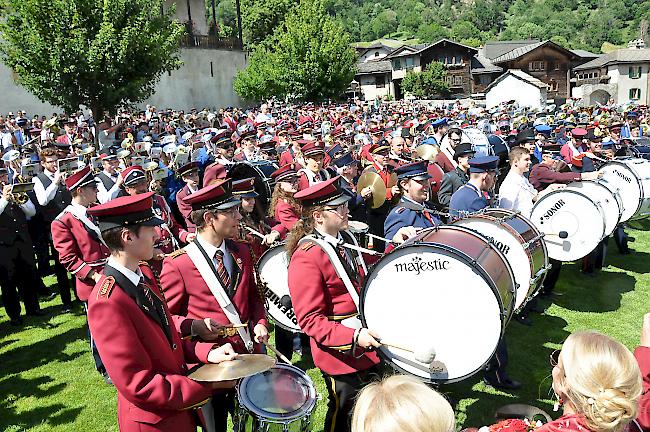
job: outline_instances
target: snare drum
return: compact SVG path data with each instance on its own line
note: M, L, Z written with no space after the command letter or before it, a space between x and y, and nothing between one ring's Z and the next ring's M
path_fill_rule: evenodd
M273 432L306 432L311 430L310 420L312 412L316 405L317 396L314 384L306 373L294 366L285 364L276 364L272 369L262 373L243 378L236 387L237 401L235 412L234 427L234 432L256 432L260 431Z
M365 282L360 299L360 312L364 326L375 331L385 340L415 350L433 347L437 353L431 366L416 362L414 354L384 345L378 349L379 355L397 369L429 382L452 382L462 380L481 370L492 357L506 325L513 313L515 286L514 275L506 257L482 235L465 227L451 225L426 229L385 256L375 264Z
M623 204L623 211L621 217L621 222L625 222L631 219L642 219L647 218L650 214L650 161L639 158L626 158L606 163L599 171L603 179L609 183L620 196Z
M355 237L360 246L365 248L368 244L367 234L369 230L369 225L363 222L350 220L348 223L348 229Z
M585 193L577 189L564 188L547 193L534 204L530 220L545 235L544 239L548 252L549 257L561 261L574 261L584 257L592 251L605 236L605 217L603 209L600 204Z
M541 286L548 269L548 253L541 233L530 221L517 212L510 210L509 209L486 209L483 213L457 220L452 224L466 227L475 230L490 240L506 257L513 270L517 287L517 293L515 301L515 309L520 309L538 290Z
M616 228L620 220L623 210L623 203L616 189L605 180L600 180L596 181L583 181L571 183L567 186L568 189L577 190L583 193L599 203L602 208L605 219L605 236L612 234Z
M227 175L235 181L250 178L255 178L255 190L260 195L259 200L264 206L271 200L273 189L273 183L271 175L279 167L274 162L263 160L258 161L236 163L230 167Z
M259 276L267 288L266 293L268 313L277 325L287 330L294 332L301 332L300 328L292 306L288 285L288 271L289 259L286 253L286 249L284 244L279 244L268 249L259 259L257 264Z

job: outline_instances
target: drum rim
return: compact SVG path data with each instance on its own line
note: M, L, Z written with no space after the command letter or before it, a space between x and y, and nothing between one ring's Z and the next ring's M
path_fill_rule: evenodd
M504 337L506 327L514 312L515 298L515 293L511 293L511 304L510 311L506 318L503 313L504 305L495 283L486 271L472 258L463 252L450 246L439 243L423 242L415 244L407 241L385 256L388 256L398 250L404 249L414 246L434 246L447 251L469 264L474 271L478 270L479 274L491 289L502 311L500 314L501 327L499 341ZM387 363L395 370L413 376L428 383L453 383L462 381L476 374L486 366L495 354L498 347L498 343L489 358L479 367L474 371L465 375L450 379L437 379L429 377L424 377L414 374L395 364L382 349L376 350L380 358ZM463 228L462 231L469 231L470 234L479 236L490 248L498 253L510 272L511 279L516 285L510 264L501 252L497 249L483 236L477 233L458 226L447 225L428 228L418 233L418 235L442 228L454 229ZM363 326L367 327L364 309L365 300L368 290L368 283L383 257L368 269L368 273L360 292L359 309L359 315Z
M544 195L539 199L535 203L531 212L531 217L536 206L548 197L561 193L571 193L585 197L595 204L602 216L603 214L602 206L596 203L586 194L576 190L564 188L556 190L552 191ZM605 236L605 221L603 217L601 217L602 227L603 232L600 238L601 242ZM542 234L545 232L540 230ZM531 219L532 222L532 216Z
M644 194L644 188L642 180L637 172L632 168L631 163L625 163L626 161L633 162L637 160L641 161L645 161L644 164L649 162L643 158L635 158L631 157L629 158L609 161L602 166L599 170L599 172L608 166L613 165L622 166L629 170L633 175L634 179L635 179L639 189L639 198L637 206L631 216L623 221L622 215L619 222L625 222L633 218L641 208L643 200ZM625 209L623 209L623 213L626 213Z
M602 182L607 182L607 180L597 180L588 180L577 182L573 182L567 185L567 188L572 186L578 188L569 190L579 190L581 186L587 184L593 185L597 185L597 187L603 188L613 197L616 204L618 208L618 217L616 223L613 224L615 231L617 225L621 222L621 218L623 213L623 204L621 199L620 194L616 194L607 186ZM610 235L614 231L610 232L607 228L607 223L605 223L605 232L606 236ZM604 207L603 212L604 214Z
M286 241L282 241L273 245L263 252L256 262L255 268L257 272L261 279L260 265L263 259L269 255L273 251L278 248L286 245ZM265 307L265 308L270 318L272 318L274 324L287 331L294 333L303 333L299 326L297 330L284 324L279 322L274 316L272 316L268 306ZM268 299L266 295L264 295L264 300L265 304L268 304ZM295 315L295 308L294 313Z
M304 378L308 385L309 392L307 401L298 409L285 414L277 414L262 410L257 407L252 408L244 402L251 402L249 397L242 398L243 391L242 388L254 377L261 374L257 374L245 377L238 382L236 388L236 394L238 403L248 411L259 417L263 417L268 423L283 424L289 423L297 419L309 417L316 405L318 397L313 381L306 372L293 365L282 363L276 363L269 371L275 369L284 369L295 372L299 376ZM276 417L269 419L269 413ZM308 409L304 409L307 405Z
M230 172L238 166L244 165L249 167L255 170L261 179L266 181L261 182L266 191L268 195L268 201L270 202L272 196L273 188L270 181L268 181L272 179L268 177L255 165L256 162L259 166L260 161L250 162L244 161L234 163L231 167L229 171L229 177L231 176ZM271 163L268 164L272 165Z

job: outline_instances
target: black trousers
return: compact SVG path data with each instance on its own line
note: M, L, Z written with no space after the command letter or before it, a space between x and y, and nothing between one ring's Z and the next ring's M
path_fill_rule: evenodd
M228 413L233 414L235 405L234 406L235 390L231 390L227 392L215 393L212 395L211 402L214 414L215 431L220 432L227 432L227 423Z
M372 209L368 208L367 221L369 228L369 232L377 236L384 237L384 224L388 214L390 211L390 202L388 201L376 209ZM373 249L379 251L384 251L386 246L384 241L376 239L373 239Z
M623 224L619 224L615 230L613 234L614 239L620 254L629 254L630 252L628 245L627 235L625 232Z
M547 273L545 278L543 284L541 291L542 294L550 294L553 290L559 278L561 270L562 265L562 261L555 260L551 258L549 261L551 267Z
M94 339L91 333L89 326L87 324L87 335L89 339L90 343L91 352L95 363L96 369L99 373L103 375L106 371L105 367L102 360L100 356ZM84 309L87 316L88 310L88 302L83 302Z
M276 325L274 330L275 332L275 341L276 347L283 355L289 359L291 359L293 354L295 338L299 338L303 353L310 349L309 341L309 337L302 333L294 333L284 329Z
M379 366L375 366L367 370L351 374L339 375L332 376L322 372L323 377L328 391L328 408L325 419L324 432L349 432L351 427L351 418L352 412L357 395L366 385L381 378L381 372Z
M609 237L607 236L599 243L593 251L583 258L582 263L582 273L592 273L596 270L599 270L603 268L607 252L608 241Z
M508 352L505 338L502 338L498 343L495 354L489 362L486 368L484 376L487 381L493 384L502 384L505 380L509 379L506 369L508 364Z
M21 298L24 303L26 313L29 314L36 312L40 309L38 298L36 279L38 279L31 242L18 240L11 246L0 245L0 285L2 292L3 303L8 316L12 319L16 319L20 317L21 313L21 307L20 302Z
M50 235L47 230L51 225L45 222L41 215L37 214L27 222L29 234L32 241L34 251L36 255L36 259L39 275L42 277L52 274L52 269L50 263L50 251L48 239Z

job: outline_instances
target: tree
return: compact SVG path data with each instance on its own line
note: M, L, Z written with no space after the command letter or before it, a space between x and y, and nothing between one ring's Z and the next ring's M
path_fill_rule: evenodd
M293 0L242 0L241 4L242 22L242 29L246 42L253 47L262 42L272 35L277 28L281 27L286 17L293 7Z
M407 92L419 99L441 95L446 95L449 91L449 87L445 80L446 70L443 64L439 62L433 62L428 65L424 71L420 72L408 72L401 82L401 88L403 92Z
M177 55L184 26L171 20L172 10L162 11L163 0L6 0L0 27L0 54L2 61L18 75L18 83L42 100L71 112L83 105L92 109L95 118L100 118L105 112L146 99L152 94L156 83L162 73L177 69L182 63Z
M356 54L350 43L350 39L340 23L326 14L321 0L301 0L292 14L288 15L283 25L274 32L273 36L257 47L252 54L247 68L237 74L234 84L235 90L242 98L260 100L272 96L308 101L316 101L339 97L354 77L356 60Z

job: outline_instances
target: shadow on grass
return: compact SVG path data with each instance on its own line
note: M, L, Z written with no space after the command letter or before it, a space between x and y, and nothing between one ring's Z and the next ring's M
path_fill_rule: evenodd
M82 408L67 408L64 404L56 403L45 405L45 401L50 396L60 392L67 386L63 383L52 385L53 379L46 376L41 376L33 378L25 378L20 375L24 371L52 363L61 363L75 359L79 354L68 354L61 352L69 344L85 337L85 331L83 327L78 327L28 346L22 346L6 351L0 355L0 363L2 367L2 378L0 378L0 392L3 396L0 400L0 430L4 430L10 427L17 427L24 430L45 423L53 425L62 424L73 424ZM38 406L17 412L14 403L17 399L36 398Z
M506 331L509 353L509 364L507 370L510 377L522 383L522 389L515 391L499 391L487 386L482 381L483 375L480 371L473 377L462 382L441 386L440 390L446 394L453 403L463 399L471 399L465 407L467 417L462 427L478 427L495 423L494 415L497 409L506 404L515 403L529 404L550 412L551 405L543 400L549 400L548 393L551 387L549 356L570 335L564 328L568 325L565 320L556 316L532 314L533 325L529 327L510 321Z
M606 264L619 269L642 274L650 273L650 253L645 252L638 250L634 250L634 243L630 244L631 253L627 255L621 255L617 252L612 254L613 249L610 245L609 254L606 260ZM640 245L635 247L638 248L642 246Z

